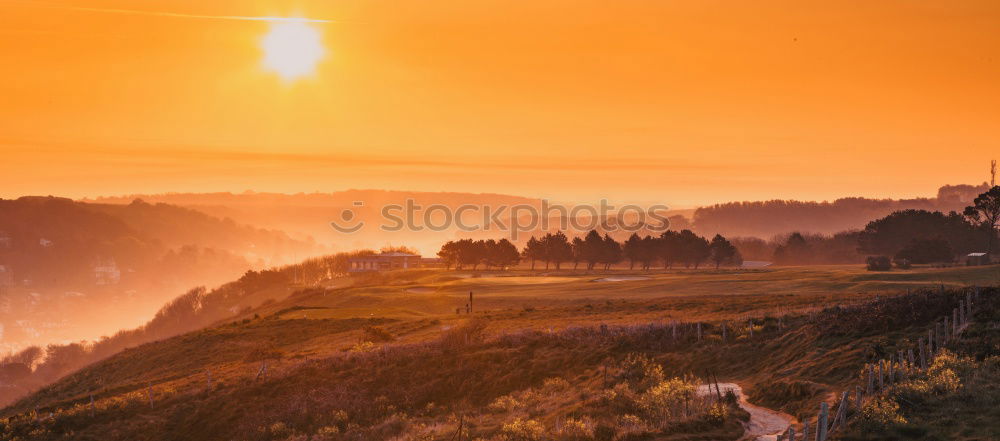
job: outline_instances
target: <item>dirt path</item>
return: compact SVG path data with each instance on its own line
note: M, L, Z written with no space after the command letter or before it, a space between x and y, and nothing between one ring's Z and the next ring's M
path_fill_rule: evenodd
M754 405L748 402L740 386L733 383L719 383L719 387L724 395L727 390L732 390L739 398L740 406L750 414L750 419L746 426L746 433L744 439L758 441L776 441L779 435L783 434L795 419L791 415ZM707 395L715 392L715 387L710 392L709 385L701 385L696 392L700 395Z

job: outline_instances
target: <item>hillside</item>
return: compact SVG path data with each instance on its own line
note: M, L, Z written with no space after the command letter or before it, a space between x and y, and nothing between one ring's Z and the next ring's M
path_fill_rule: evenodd
M693 214L693 224L698 231L707 234L722 234L728 236L750 236L766 238L795 231L806 233L833 234L848 230L862 229L869 222L899 210L916 209L945 212L956 211L960 213L975 197L989 189L987 183L979 185L948 185L940 187L937 196L930 198L898 199L873 199L850 197L821 202L785 200L730 202L697 208Z
M805 267L752 271L679 271L608 278L600 274L487 274L472 278L463 273L424 270L355 277L349 286L300 290L286 299L262 304L224 323L127 350L69 376L2 411L6 438L30 434L39 440L68 435L76 439L157 439L181 436L187 439L450 439L459 431L470 439L529 431L544 439L603 439L600 434L657 434L655 439L738 439L746 416L737 408L685 392L713 377L742 385L752 401L803 419L813 416L818 403L854 380L857 370L888 342L919 334L963 294L958 287L995 281L995 267L914 270L871 274L854 267ZM565 438L574 425L593 438ZM474 292L472 315L464 312L469 290ZM684 318L675 329L672 317Z
M0 321L0 351L36 344L92 339L147 322L162 304L193 286L214 286L235 279L252 267L283 263L285 259L304 258L321 250L314 243L292 239L281 232L256 228L181 207L135 201L127 205L88 204L55 197L25 197L14 200L0 200Z

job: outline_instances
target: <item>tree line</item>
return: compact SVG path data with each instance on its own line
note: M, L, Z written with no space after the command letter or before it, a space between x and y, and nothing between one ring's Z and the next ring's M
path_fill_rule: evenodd
M546 270L552 267L557 270L561 269L563 264L572 263L575 271L583 264L588 271L600 267L607 271L611 266L627 261L631 270L637 266L646 271L659 262L666 269L679 265L689 268L697 268L706 262L713 262L716 268L725 265L738 265L742 263L742 258L738 250L729 240L718 234L711 241L687 229L680 231L667 231L656 237L649 235L642 237L634 233L624 242L619 242L607 234L602 235L596 231L591 231L584 236L571 239L562 232L548 233L540 237L532 236L519 253L516 246L506 239L496 240L480 240L464 239L445 243L437 254L449 268L461 269L468 268L476 269L481 265L490 268L506 269L519 264L522 260L530 262L530 268L534 270L538 262L544 263Z

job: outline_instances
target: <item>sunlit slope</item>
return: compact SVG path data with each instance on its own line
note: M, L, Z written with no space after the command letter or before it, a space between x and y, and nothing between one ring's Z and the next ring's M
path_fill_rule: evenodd
M705 316L710 319L747 314L757 310L781 310L828 305L837 302L857 301L873 295L921 288L945 286L988 285L998 280L1000 270L990 267L921 268L906 271L868 272L862 266L833 266L780 267L758 270L682 270L646 273L621 271L614 274L585 274L571 271L491 273L422 270L385 275L372 275L350 287L305 292L261 308L257 313L270 314L295 306L313 308L286 313L284 318L330 318L381 317L401 319L432 318L446 319L464 314L470 291L473 295L472 310L525 317L546 309L544 321L562 317L590 320Z

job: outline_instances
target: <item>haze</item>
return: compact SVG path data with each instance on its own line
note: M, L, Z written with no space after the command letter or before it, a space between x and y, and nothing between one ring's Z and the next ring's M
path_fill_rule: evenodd
M820 200L846 195L898 198L932 194L941 183L981 182L987 178L986 160L999 143L1000 5L995 1L937 2L715 2L620 1L481 2L405 1L394 2L264 1L19 1L0 2L0 97L0 144L6 164L0 178L0 197L51 194L73 197L178 191L328 191L349 188L490 192L590 201L596 196L688 206L731 200L781 198ZM265 67L261 41L272 22L244 17L299 17L329 21L309 24L320 32L325 52L312 73L290 82Z

